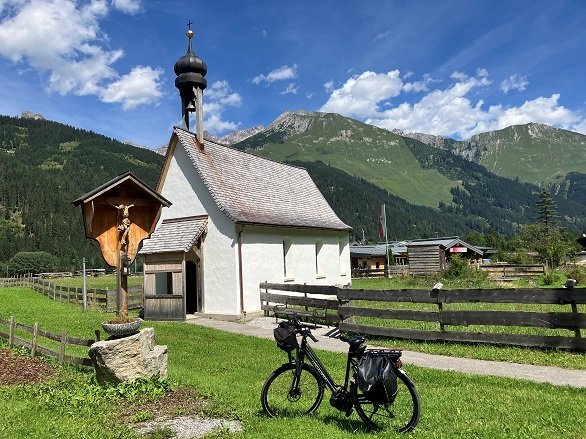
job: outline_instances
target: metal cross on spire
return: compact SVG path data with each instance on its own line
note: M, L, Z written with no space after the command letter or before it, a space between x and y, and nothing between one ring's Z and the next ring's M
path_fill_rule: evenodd
M191 27L193 23L192 23L190 19L187 25L189 31L190 29L191 31Z

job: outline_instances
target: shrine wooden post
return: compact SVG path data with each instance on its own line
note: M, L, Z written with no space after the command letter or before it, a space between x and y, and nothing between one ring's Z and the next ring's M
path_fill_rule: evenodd
M172 204L159 194L151 189L131 173L126 172L77 199L72 203L76 206L81 206L86 236L89 239L94 239L99 243L102 255L107 264L116 268L117 278L117 316L122 319L127 319L127 282L128 268L135 258L142 240L149 237L153 232L163 207L168 207Z

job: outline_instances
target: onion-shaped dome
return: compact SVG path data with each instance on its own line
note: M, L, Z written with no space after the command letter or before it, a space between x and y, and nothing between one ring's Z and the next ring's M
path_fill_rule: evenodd
M194 86L205 90L208 81L204 78L207 72L207 67L203 60L194 54L192 47L192 41L193 33L190 29L187 33L189 41L188 49L187 53L180 58L174 65L174 71L177 76L175 83L176 87L179 89L191 90Z

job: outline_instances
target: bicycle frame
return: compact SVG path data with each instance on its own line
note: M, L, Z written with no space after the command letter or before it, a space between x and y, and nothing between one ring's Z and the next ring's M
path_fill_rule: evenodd
M296 366L295 378L292 384L292 389L296 388L298 384L298 380L301 372L301 366L305 361L305 357L307 357L316 370L323 379L330 391L335 392L340 387L331 376L315 352L308 343L306 334L302 334L302 340L301 345L298 351L299 353L295 360ZM356 367L356 360L349 352L347 359L344 383L342 389L347 391L350 383L350 371ZM290 353L290 361L294 361Z

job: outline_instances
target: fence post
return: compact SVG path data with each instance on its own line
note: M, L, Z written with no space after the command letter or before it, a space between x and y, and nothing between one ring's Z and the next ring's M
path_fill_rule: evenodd
M53 299L55 302L56 298L56 284L52 284L53 286Z
M577 315L578 313L578 311L577 306L575 302L572 302L571 305L572 313ZM574 329L575 335L575 337L581 338L581 331L579 327L577 327Z
M10 316L9 321L9 338L8 342L10 347L13 345L14 339L14 325L15 327L14 317L12 316Z
M35 322L33 326L33 335L31 345L31 357L34 358L36 354L37 344L38 333L39 327L39 323Z
M59 358L59 362L63 364L65 356L65 351L67 336L67 332L65 328L62 332L61 336L60 349Z

